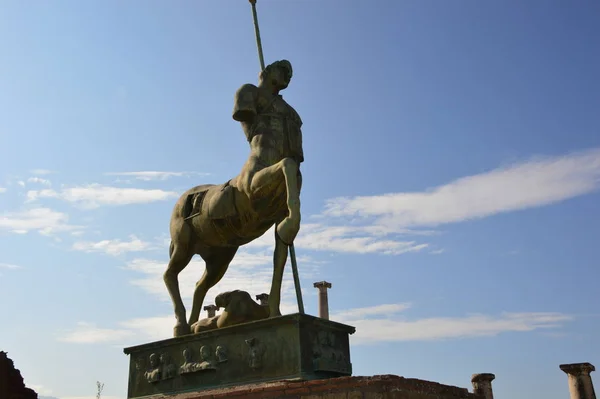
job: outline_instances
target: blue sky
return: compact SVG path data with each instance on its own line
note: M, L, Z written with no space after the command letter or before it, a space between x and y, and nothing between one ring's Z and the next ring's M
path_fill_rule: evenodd
M496 398L562 398L568 394L567 378L557 365L572 362L600 363L600 351L594 336L600 328L597 243L600 232L600 79L600 3L591 1L275 1L259 0L258 10L266 62L287 58L294 65L294 77L284 96L303 117L305 163L302 198L303 226L296 243L306 310L316 315L317 299L313 281L329 280L331 318L358 327L350 349L355 375L395 374L470 388L471 373L493 372ZM50 2L4 1L0 15L0 272L0 341L29 384L42 395L65 399L94 397L97 379L105 383L103 398L114 399L126 396L128 359L121 348L171 336L174 316L161 276L167 261L169 214L178 195L196 184L222 183L237 174L249 151L240 127L231 117L234 91L244 83L256 83L259 68L248 1L60 1ZM239 252L223 281L209 293L208 302L225 289L246 289L253 295L269 291L272 238L271 232ZM189 311L191 288L204 269L197 259L179 277ZM290 267L285 274L283 311L296 312Z

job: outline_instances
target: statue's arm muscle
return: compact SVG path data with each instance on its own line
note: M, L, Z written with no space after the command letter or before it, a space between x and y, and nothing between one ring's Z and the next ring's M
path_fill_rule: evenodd
M233 114L232 113L233 119L239 122L243 122L252 123L257 113L257 87L251 84L245 84L237 90L235 96Z

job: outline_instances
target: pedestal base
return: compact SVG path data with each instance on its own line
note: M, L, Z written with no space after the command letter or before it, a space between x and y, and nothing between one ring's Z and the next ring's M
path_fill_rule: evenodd
M354 327L307 315L293 314L238 325L226 328L125 348L124 353L130 355L128 398L138 398L159 394L172 394L261 382L288 380L308 380L332 378L352 375L349 346L349 334L356 332Z

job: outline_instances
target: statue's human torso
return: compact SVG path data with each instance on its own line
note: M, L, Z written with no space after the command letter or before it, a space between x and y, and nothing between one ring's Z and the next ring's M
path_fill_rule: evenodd
M242 127L250 144L253 155L257 156L265 166L271 165L287 157L293 158L299 163L304 161L302 142L302 121L296 110L283 99L281 95L274 95L255 86L245 89L254 92L239 99L236 105L249 108L251 100L251 106L256 113L256 117L252 123L242 123Z

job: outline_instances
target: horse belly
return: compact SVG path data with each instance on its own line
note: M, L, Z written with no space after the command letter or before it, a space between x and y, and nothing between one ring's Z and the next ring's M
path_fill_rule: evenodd
M238 247L246 244L262 236L269 228L275 224L276 220L262 219L248 223L244 223L236 216L220 219L212 219L202 215L195 218L193 222L195 231L201 246L218 247Z

